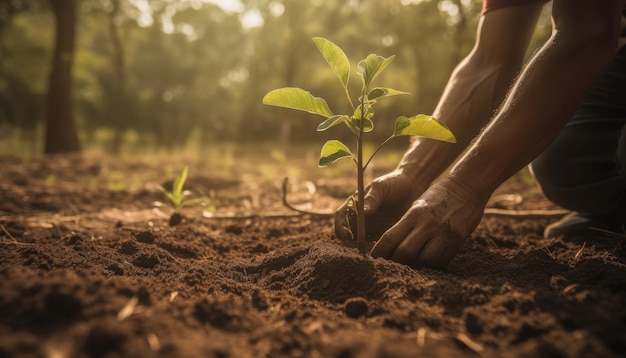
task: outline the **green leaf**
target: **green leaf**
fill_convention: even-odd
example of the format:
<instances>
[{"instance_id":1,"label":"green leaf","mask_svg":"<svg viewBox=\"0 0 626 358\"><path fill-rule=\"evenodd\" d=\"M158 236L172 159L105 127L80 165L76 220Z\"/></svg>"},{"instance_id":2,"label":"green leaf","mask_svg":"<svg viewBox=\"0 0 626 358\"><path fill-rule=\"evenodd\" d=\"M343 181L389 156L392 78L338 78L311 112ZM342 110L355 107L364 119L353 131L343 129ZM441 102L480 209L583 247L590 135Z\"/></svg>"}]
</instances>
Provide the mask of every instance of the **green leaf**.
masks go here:
<instances>
[{"instance_id":1,"label":"green leaf","mask_svg":"<svg viewBox=\"0 0 626 358\"><path fill-rule=\"evenodd\" d=\"M328 140L324 145L321 151L318 167L325 167L330 165L341 159L354 157L346 145L341 142L337 140Z\"/></svg>"},{"instance_id":2,"label":"green leaf","mask_svg":"<svg viewBox=\"0 0 626 358\"><path fill-rule=\"evenodd\" d=\"M372 89L367 96L367 100L370 101L378 100L382 98L399 95L405 95L410 93L396 90L389 88L377 87L373 89Z\"/></svg>"},{"instance_id":3,"label":"green leaf","mask_svg":"<svg viewBox=\"0 0 626 358\"><path fill-rule=\"evenodd\" d=\"M349 119L349 117L345 115L335 115L331 117L330 117L324 121L317 127L317 131L324 131L328 129Z\"/></svg>"},{"instance_id":4,"label":"green leaf","mask_svg":"<svg viewBox=\"0 0 626 358\"><path fill-rule=\"evenodd\" d=\"M276 89L266 94L263 100L264 104L269 105L294 109L320 115L327 118L333 116L331 111L328 106L327 102L323 99L318 97L314 97L311 93L302 89L298 88L287 87L287 88Z\"/></svg>"},{"instance_id":5,"label":"green leaf","mask_svg":"<svg viewBox=\"0 0 626 358\"><path fill-rule=\"evenodd\" d=\"M161 186L158 186L159 190L163 192L174 207L175 211L181 209L183 206L184 197L190 192L186 191L183 191L184 185L186 181L188 174L188 168L189 167L185 166L182 171L180 175L176 176L173 181L171 191L167 190Z\"/></svg>"},{"instance_id":6,"label":"green leaf","mask_svg":"<svg viewBox=\"0 0 626 358\"><path fill-rule=\"evenodd\" d=\"M360 119L362 118L354 117L350 118L350 123L354 129L355 128L358 131L361 127L361 123L366 123L363 127L363 132L367 133L372 131L374 128L374 123L371 119L371 115L370 118Z\"/></svg>"},{"instance_id":7,"label":"green leaf","mask_svg":"<svg viewBox=\"0 0 626 358\"><path fill-rule=\"evenodd\" d=\"M352 126L358 130L360 129L361 123L365 123L364 124L363 132L370 132L374 129L374 125L373 121L369 118L362 120L358 118L353 117L352 116L351 121Z\"/></svg>"},{"instance_id":8,"label":"green leaf","mask_svg":"<svg viewBox=\"0 0 626 358\"><path fill-rule=\"evenodd\" d=\"M344 88L346 88L348 84L350 73L350 64L348 58L341 48L332 42L322 37L314 37L313 40L327 62L343 84Z\"/></svg>"},{"instance_id":9,"label":"green leaf","mask_svg":"<svg viewBox=\"0 0 626 358\"><path fill-rule=\"evenodd\" d=\"M357 130L360 130L361 124L364 123L363 128L363 132L370 132L373 130L374 126L372 119L375 113L373 108L370 104L365 104L365 115L363 115L361 111L363 107L360 105L356 107L354 114L351 118L350 121L351 126Z\"/></svg>"},{"instance_id":10,"label":"green leaf","mask_svg":"<svg viewBox=\"0 0 626 358\"><path fill-rule=\"evenodd\" d=\"M185 166L182 171L181 174L176 177L173 182L172 189L172 193L178 196L178 195L182 196L183 188L187 178L188 174L188 166Z\"/></svg>"},{"instance_id":11,"label":"green leaf","mask_svg":"<svg viewBox=\"0 0 626 358\"><path fill-rule=\"evenodd\" d=\"M421 114L409 118L402 116L397 118L395 124L395 130L393 136L420 136L452 143L456 143L456 139L454 135L446 125L431 116Z\"/></svg>"},{"instance_id":12,"label":"green leaf","mask_svg":"<svg viewBox=\"0 0 626 358\"><path fill-rule=\"evenodd\" d=\"M361 71L360 74L364 81L365 87L369 86L372 81L392 62L395 56L391 56L387 58L373 54L369 54L366 59L361 61L358 65Z\"/></svg>"},{"instance_id":13,"label":"green leaf","mask_svg":"<svg viewBox=\"0 0 626 358\"><path fill-rule=\"evenodd\" d=\"M374 116L374 110L372 106L367 104L365 104L365 115L363 116L361 111L362 107L361 105L357 106L354 113L353 118L358 119L363 119L361 118L370 119Z\"/></svg>"}]
</instances>

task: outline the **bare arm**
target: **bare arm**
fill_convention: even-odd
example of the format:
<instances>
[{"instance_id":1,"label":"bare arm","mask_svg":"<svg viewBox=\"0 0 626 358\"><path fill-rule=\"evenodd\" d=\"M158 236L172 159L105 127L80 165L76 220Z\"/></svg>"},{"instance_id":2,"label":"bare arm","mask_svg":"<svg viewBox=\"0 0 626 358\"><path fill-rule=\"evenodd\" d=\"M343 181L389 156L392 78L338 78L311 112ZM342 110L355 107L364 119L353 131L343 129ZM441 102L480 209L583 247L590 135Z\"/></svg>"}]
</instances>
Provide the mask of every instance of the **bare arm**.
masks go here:
<instances>
[{"instance_id":1,"label":"bare arm","mask_svg":"<svg viewBox=\"0 0 626 358\"><path fill-rule=\"evenodd\" d=\"M507 178L526 165L546 148L569 119L583 97L614 56L617 43L620 16L626 0L554 0L553 7L554 28L552 37L534 57L521 75L498 114L450 172L426 191L413 205L400 221L384 234L372 250L372 255L384 257L415 266L443 266L449 262L479 223L487 200L494 190Z\"/></svg>"},{"instance_id":2,"label":"bare arm","mask_svg":"<svg viewBox=\"0 0 626 358\"><path fill-rule=\"evenodd\" d=\"M455 161L459 155L486 124L502 101L521 67L524 56L541 10L541 3L506 8L490 12L481 17L477 33L476 43L473 50L454 70L433 115L448 125L459 141L456 145L428 139L414 140L398 167L425 188Z\"/></svg>"},{"instance_id":3,"label":"bare arm","mask_svg":"<svg viewBox=\"0 0 626 358\"><path fill-rule=\"evenodd\" d=\"M498 114L475 143L453 169L450 177L467 185L484 201L502 182L525 166L544 150L558 134L569 119L584 96L614 56L620 29L621 9L624 5L624 0L588 1L555 0L553 9L554 29L553 34L541 51L537 53L525 69Z\"/></svg>"}]
</instances>

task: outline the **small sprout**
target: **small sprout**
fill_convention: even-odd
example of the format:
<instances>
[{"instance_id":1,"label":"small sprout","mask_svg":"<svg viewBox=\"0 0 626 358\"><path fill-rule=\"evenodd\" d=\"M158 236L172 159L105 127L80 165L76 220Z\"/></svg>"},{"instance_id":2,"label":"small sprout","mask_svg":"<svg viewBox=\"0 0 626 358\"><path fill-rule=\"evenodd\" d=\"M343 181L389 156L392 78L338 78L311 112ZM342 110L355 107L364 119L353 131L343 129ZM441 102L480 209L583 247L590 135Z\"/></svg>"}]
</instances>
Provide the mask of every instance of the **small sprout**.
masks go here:
<instances>
[{"instance_id":1,"label":"small sprout","mask_svg":"<svg viewBox=\"0 0 626 358\"><path fill-rule=\"evenodd\" d=\"M175 211L179 211L183 206L185 197L191 193L187 190L183 190L188 174L188 168L189 167L185 166L182 171L180 175L176 176L173 182L171 190L167 190L162 186L158 186L159 190L161 190L166 196L169 201L172 205Z\"/></svg>"},{"instance_id":2,"label":"small sprout","mask_svg":"<svg viewBox=\"0 0 626 358\"><path fill-rule=\"evenodd\" d=\"M173 226L179 223L182 219L180 212L184 207L201 206L204 208L202 216L209 217L216 209L213 203L215 192L211 190L208 196L192 199L187 199L192 193L188 190L184 190L184 186L188 176L188 166L185 166L182 171L173 181L171 190L169 190L160 185L156 187L165 194L174 211L170 219L170 226ZM159 207L163 205L163 203L156 201L153 206Z\"/></svg>"},{"instance_id":3,"label":"small sprout","mask_svg":"<svg viewBox=\"0 0 626 358\"><path fill-rule=\"evenodd\" d=\"M385 87L373 87L373 82L391 63L395 57L391 56L387 58L371 54L357 64L360 71L356 73L360 77L362 86L357 105L355 106L348 89L351 68L348 58L340 47L325 38L315 37L313 41L332 70L340 81L351 109L351 114L333 114L325 99L317 97L303 89L291 87L276 89L267 93L263 99L264 104L298 110L318 115L326 118L317 126L317 131L324 131L344 123L356 138L356 147L354 151L339 140L329 140L323 145L318 163L319 167L326 167L342 159L352 159L356 165L357 173L357 191L356 206L357 228L357 245L360 250L364 250L365 232L364 197L365 193L364 172L376 153L391 139L403 136L420 136L452 143L456 143L456 138L446 125L431 116L420 114L410 117L401 116L396 119L394 132L373 153L368 159L364 158L363 150L364 134L372 131L374 127L374 106L379 100L409 93Z\"/></svg>"}]
</instances>

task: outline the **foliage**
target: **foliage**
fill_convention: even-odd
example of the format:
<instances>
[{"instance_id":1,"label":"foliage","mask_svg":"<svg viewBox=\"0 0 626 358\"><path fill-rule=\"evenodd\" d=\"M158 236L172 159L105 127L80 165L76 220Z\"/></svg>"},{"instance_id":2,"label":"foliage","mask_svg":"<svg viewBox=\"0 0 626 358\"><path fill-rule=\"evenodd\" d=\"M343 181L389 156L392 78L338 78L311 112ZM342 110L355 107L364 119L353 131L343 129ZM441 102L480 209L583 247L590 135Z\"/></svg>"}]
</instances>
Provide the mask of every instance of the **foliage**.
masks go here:
<instances>
[{"instance_id":1,"label":"foliage","mask_svg":"<svg viewBox=\"0 0 626 358\"><path fill-rule=\"evenodd\" d=\"M288 87L306 80L311 90L327 99L330 108L341 108L341 88L335 88L327 79L334 74L323 72L323 65L311 55L316 49L303 40L318 34L344 44L344 50L361 58L371 51L387 56L391 53L398 54L393 66L399 70L385 75L392 83L414 94L414 100L390 105L383 102L377 108L377 116L388 116L395 112L410 113L416 105L427 112L432 110L453 67L461 56L469 52L473 43L480 4L480 0L456 1L443 0L423 1L388 0L366 1L242 0L240 9L226 10L207 1L183 1L165 0L143 1L120 0L120 12L111 19L113 1L108 0L77 0L78 12L77 39L74 69L74 108L83 144L103 146L93 138L104 131L137 134L138 145L148 145L169 150L193 140L206 146L217 140L278 141L310 142L309 125L306 121L276 121L272 112L263 111L259 99L271 88ZM0 140L15 137L22 131L28 141L41 140L36 134L40 127L54 39L54 19L46 1L16 0L0 4ZM109 27L114 26L121 37L125 58L125 98L123 114L116 113L115 49ZM255 13L263 20L257 27L241 21ZM377 131L370 135L381 141Z\"/></svg>"},{"instance_id":2,"label":"foliage","mask_svg":"<svg viewBox=\"0 0 626 358\"><path fill-rule=\"evenodd\" d=\"M312 39L341 83L351 109L350 114L333 114L324 98L315 97L309 92L299 88L290 87L277 89L270 92L262 99L264 104L294 109L322 116L326 119L318 125L317 131L324 131L344 123L356 138L356 154L341 141L333 139L326 142L322 148L318 165L323 168L341 159L350 158L355 162L357 169L357 240L359 248L362 248L365 237L364 194L364 172L374 155L391 139L402 136L420 136L453 143L457 140L447 126L431 116L420 114L410 117L401 116L396 119L393 133L380 145L368 159L364 159L363 150L364 135L374 129L374 105L385 98L408 93L385 87L373 87L373 82L391 63L395 57L384 57L371 54L358 63L359 72L357 73L361 80L361 90L356 107L349 93L350 62L341 48L325 38L317 37Z\"/></svg>"}]
</instances>

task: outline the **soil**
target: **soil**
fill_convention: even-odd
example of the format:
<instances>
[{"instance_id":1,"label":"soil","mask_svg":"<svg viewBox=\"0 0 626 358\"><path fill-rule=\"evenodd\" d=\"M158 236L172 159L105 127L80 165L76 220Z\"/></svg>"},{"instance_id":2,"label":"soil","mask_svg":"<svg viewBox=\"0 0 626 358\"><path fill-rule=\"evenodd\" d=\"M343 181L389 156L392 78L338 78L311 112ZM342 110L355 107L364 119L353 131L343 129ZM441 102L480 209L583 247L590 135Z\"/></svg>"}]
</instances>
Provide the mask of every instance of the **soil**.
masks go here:
<instances>
[{"instance_id":1,"label":"soil","mask_svg":"<svg viewBox=\"0 0 626 358\"><path fill-rule=\"evenodd\" d=\"M187 188L197 195L214 192L215 213L203 212L201 207L186 207L177 226L168 224L172 211L153 202L165 200L155 184L168 185L163 178L172 178L182 160L174 158L159 162L111 159L95 156L60 156L25 160L6 157L0 159L0 357L462 357L466 356L583 357L626 356L626 246L622 237L601 241L543 239L542 230L555 218L487 216L446 270L416 269L358 253L353 244L335 239L330 217L298 214L281 206L281 176L252 171L247 173L211 167L201 162L192 163ZM290 194L294 202L332 211L352 189L348 180L318 177L310 182L294 181ZM523 202L510 204L508 209L556 209L523 174L505 183L496 194L517 194ZM506 205L496 199L490 205Z\"/></svg>"}]
</instances>

